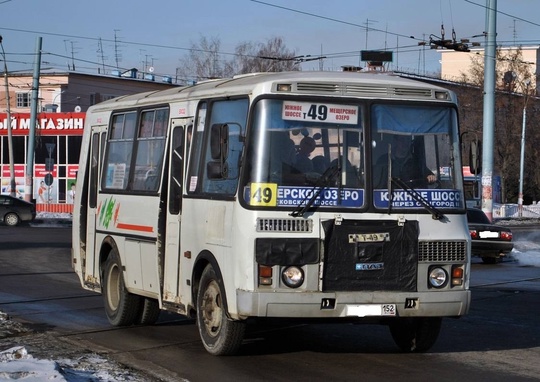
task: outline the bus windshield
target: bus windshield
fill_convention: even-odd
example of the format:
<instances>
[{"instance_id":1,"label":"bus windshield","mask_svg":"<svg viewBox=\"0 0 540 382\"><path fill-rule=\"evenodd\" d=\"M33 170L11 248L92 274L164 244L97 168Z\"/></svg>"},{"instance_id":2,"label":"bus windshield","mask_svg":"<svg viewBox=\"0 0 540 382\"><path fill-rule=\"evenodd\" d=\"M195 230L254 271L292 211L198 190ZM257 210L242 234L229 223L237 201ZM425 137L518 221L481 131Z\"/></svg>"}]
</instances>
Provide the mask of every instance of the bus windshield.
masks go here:
<instances>
[{"instance_id":1,"label":"bus windshield","mask_svg":"<svg viewBox=\"0 0 540 382\"><path fill-rule=\"evenodd\" d=\"M361 103L309 102L269 99L263 99L255 104L247 160L247 181L243 194L244 201L251 206L274 207L299 207L307 204L317 207L366 207L366 190L371 189L373 207L384 209L390 207L409 209L420 209L426 206L445 208L463 208L461 172L456 170L454 159L459 157L459 145L456 113L451 107L407 104L372 104L370 108ZM368 119L371 127L364 127ZM366 138L371 142L366 149Z\"/></svg>"},{"instance_id":2,"label":"bus windshield","mask_svg":"<svg viewBox=\"0 0 540 382\"><path fill-rule=\"evenodd\" d=\"M286 207L300 206L316 192L321 192L313 204L319 206L360 207L363 203L365 186L363 109L360 105L314 102L305 102L271 99L265 99L256 103L247 162L249 166L248 181L244 191L244 201L253 206ZM335 176L330 177L326 176L332 169L336 169Z\"/></svg>"}]
</instances>

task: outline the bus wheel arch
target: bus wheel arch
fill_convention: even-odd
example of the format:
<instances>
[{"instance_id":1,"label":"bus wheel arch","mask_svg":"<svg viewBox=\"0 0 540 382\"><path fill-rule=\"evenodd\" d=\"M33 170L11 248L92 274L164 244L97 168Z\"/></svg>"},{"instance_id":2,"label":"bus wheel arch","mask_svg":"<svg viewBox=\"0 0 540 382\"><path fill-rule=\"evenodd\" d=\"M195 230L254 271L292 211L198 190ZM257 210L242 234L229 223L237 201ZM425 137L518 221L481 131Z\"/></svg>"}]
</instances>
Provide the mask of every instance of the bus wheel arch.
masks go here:
<instances>
[{"instance_id":1,"label":"bus wheel arch","mask_svg":"<svg viewBox=\"0 0 540 382\"><path fill-rule=\"evenodd\" d=\"M228 315L227 302L222 276L214 258L208 252L209 258L203 255L201 260L197 262L194 268L194 286L193 290L195 294L196 317L197 325L201 339L205 348L210 354L217 355L232 355L237 352L243 340L245 331L245 322L232 320Z\"/></svg>"},{"instance_id":2,"label":"bus wheel arch","mask_svg":"<svg viewBox=\"0 0 540 382\"><path fill-rule=\"evenodd\" d=\"M101 286L104 304L107 317L110 323L115 326L128 326L133 324L138 320L141 303L141 297L128 292L124 280L124 273L118 249L113 239L108 240L106 239L102 246L100 257L100 264Z\"/></svg>"},{"instance_id":3,"label":"bus wheel arch","mask_svg":"<svg viewBox=\"0 0 540 382\"><path fill-rule=\"evenodd\" d=\"M205 250L200 253L197 257L194 264L192 272L191 282L192 288L191 292L192 296L192 301L190 314L194 319L196 316L196 311L198 292L202 275L206 267L210 264L215 271L221 285L224 289L222 274L217 262L214 256L211 252ZM225 304L227 304L227 298L225 298Z\"/></svg>"}]
</instances>

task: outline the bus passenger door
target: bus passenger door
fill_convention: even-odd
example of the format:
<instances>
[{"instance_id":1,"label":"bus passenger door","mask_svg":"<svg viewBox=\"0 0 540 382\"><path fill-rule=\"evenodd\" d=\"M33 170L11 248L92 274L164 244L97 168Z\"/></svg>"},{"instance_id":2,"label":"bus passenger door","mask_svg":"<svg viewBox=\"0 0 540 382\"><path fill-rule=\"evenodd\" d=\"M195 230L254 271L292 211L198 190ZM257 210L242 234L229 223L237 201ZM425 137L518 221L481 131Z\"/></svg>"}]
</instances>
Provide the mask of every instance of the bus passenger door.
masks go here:
<instances>
[{"instance_id":1,"label":"bus passenger door","mask_svg":"<svg viewBox=\"0 0 540 382\"><path fill-rule=\"evenodd\" d=\"M96 250L96 224L98 216L97 196L98 196L100 177L106 137L106 130L107 126L91 126L92 134L88 168L89 173L88 196L86 219L86 271L84 276L84 280L91 283L96 282L99 278L99 257L95 256Z\"/></svg>"},{"instance_id":2,"label":"bus passenger door","mask_svg":"<svg viewBox=\"0 0 540 382\"><path fill-rule=\"evenodd\" d=\"M185 160L184 155L184 151L185 142L184 138L186 131L188 134L187 139L190 140L190 131L192 124L192 118L178 118L172 120L171 136L169 148L169 161L168 176L168 182L163 182L168 185L166 232L165 257L164 263L163 300L173 302L179 294L180 249L180 233L182 202L184 166Z\"/></svg>"}]
</instances>

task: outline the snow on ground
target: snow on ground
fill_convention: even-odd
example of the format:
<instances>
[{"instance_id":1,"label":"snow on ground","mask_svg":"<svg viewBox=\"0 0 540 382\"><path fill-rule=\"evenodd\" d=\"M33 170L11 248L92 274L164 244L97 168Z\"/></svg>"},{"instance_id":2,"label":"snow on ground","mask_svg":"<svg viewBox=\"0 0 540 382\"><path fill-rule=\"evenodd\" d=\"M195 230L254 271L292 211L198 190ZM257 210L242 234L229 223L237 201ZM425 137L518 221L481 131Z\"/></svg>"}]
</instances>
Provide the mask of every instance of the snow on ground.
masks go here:
<instances>
[{"instance_id":1,"label":"snow on ground","mask_svg":"<svg viewBox=\"0 0 540 382\"><path fill-rule=\"evenodd\" d=\"M71 219L71 216L73 216L69 213L61 213L43 212L37 212L36 217L38 219L57 218L64 218Z\"/></svg>"},{"instance_id":2,"label":"snow on ground","mask_svg":"<svg viewBox=\"0 0 540 382\"><path fill-rule=\"evenodd\" d=\"M118 381L139 382L157 381L158 380L126 367L102 355L88 351L66 341L61 340L46 332L41 334L14 321L6 314L0 311L0 381L11 381L18 380L26 382L40 382L44 381L67 382L114 382Z\"/></svg>"}]
</instances>

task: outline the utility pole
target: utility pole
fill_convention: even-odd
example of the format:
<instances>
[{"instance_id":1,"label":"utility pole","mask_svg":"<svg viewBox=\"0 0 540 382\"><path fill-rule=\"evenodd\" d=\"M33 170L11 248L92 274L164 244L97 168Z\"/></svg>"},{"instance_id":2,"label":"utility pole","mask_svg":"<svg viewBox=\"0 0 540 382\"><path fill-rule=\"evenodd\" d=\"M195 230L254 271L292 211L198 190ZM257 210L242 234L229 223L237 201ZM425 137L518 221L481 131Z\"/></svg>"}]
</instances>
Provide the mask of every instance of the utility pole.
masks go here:
<instances>
[{"instance_id":1,"label":"utility pole","mask_svg":"<svg viewBox=\"0 0 540 382\"><path fill-rule=\"evenodd\" d=\"M99 53L98 57L101 61L102 65L102 70L104 71L100 74L104 74L106 73L105 66L105 58L104 54L102 40L100 36L98 43L98 50L97 52Z\"/></svg>"},{"instance_id":2,"label":"utility pole","mask_svg":"<svg viewBox=\"0 0 540 382\"><path fill-rule=\"evenodd\" d=\"M117 33L119 30L115 29L114 32L114 47L115 55L116 69L119 69L119 64L121 60L121 56L119 46L119 42L118 38Z\"/></svg>"},{"instance_id":3,"label":"utility pole","mask_svg":"<svg viewBox=\"0 0 540 382\"><path fill-rule=\"evenodd\" d=\"M368 35L369 27L370 23L378 22L376 20L372 20L368 18L367 18L365 23L364 23L366 26L365 47L366 52L368 49ZM358 66L360 66L362 61L362 55L360 51L359 63Z\"/></svg>"},{"instance_id":4,"label":"utility pole","mask_svg":"<svg viewBox=\"0 0 540 382\"><path fill-rule=\"evenodd\" d=\"M521 217L523 216L523 192L524 170L525 149L526 119L526 111L529 92L530 79L525 81L526 86L524 96L524 102L522 120L521 150L520 159L520 171L519 182L518 205L518 216Z\"/></svg>"},{"instance_id":5,"label":"utility pole","mask_svg":"<svg viewBox=\"0 0 540 382\"><path fill-rule=\"evenodd\" d=\"M491 221L493 219L493 170L494 136L495 86L496 56L496 26L497 4L497 0L486 0L486 46L484 60L484 97L483 120L483 145L482 168L482 209Z\"/></svg>"},{"instance_id":6,"label":"utility pole","mask_svg":"<svg viewBox=\"0 0 540 382\"><path fill-rule=\"evenodd\" d=\"M28 147L26 171L25 190L25 200L31 202L33 195L33 178L34 162L35 140L35 135L37 116L38 100L39 88L40 66L41 61L42 39L41 37L37 37L36 44L36 53L33 77L31 107L31 111L28 141Z\"/></svg>"},{"instance_id":7,"label":"utility pole","mask_svg":"<svg viewBox=\"0 0 540 382\"><path fill-rule=\"evenodd\" d=\"M6 101L7 126L8 138L8 154L10 174L10 196L16 197L17 190L16 189L15 173L14 168L13 142L12 135L11 118L10 99L9 90L8 71L6 58L4 48L2 43L3 39L0 34L0 45L2 49L2 55L4 63L4 77L5 81Z\"/></svg>"}]
</instances>

